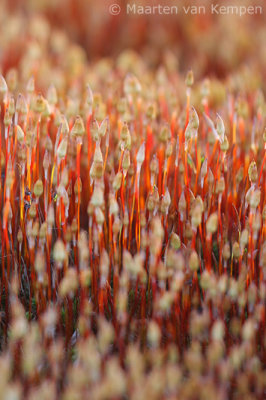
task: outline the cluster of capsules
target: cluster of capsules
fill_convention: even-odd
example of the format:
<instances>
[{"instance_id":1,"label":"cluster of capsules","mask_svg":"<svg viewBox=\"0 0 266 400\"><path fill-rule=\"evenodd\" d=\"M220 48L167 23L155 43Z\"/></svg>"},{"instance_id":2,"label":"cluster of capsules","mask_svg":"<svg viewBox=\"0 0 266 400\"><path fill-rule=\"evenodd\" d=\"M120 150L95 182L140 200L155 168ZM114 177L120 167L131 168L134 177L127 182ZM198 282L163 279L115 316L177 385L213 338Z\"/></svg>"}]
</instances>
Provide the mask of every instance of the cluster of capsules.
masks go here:
<instances>
[{"instance_id":1,"label":"cluster of capsules","mask_svg":"<svg viewBox=\"0 0 266 400\"><path fill-rule=\"evenodd\" d=\"M116 59L104 58L88 64L81 47L70 43L62 32L50 30L41 18L30 23L27 40L21 39L21 52L13 60L5 45L14 39L19 20L11 22L8 39L2 35L3 46L0 82L0 155L1 177L0 183L1 237L0 262L0 370L0 397L4 399L150 399L263 399L265 392L265 361L266 183L266 162L265 99L261 87L262 77L259 70L241 69L222 81L213 78L195 79L191 70L186 75L180 72L174 55L167 51L159 68L151 69L141 57L131 51L125 51Z\"/></svg>"}]
</instances>

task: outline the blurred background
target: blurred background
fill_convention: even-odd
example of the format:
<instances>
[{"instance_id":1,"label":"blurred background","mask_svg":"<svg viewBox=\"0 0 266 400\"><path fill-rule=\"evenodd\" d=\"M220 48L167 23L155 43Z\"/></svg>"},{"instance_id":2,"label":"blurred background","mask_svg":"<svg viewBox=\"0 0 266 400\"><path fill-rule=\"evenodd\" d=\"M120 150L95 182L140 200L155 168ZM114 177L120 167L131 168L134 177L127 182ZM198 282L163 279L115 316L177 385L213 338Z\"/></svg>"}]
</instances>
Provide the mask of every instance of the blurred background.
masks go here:
<instances>
[{"instance_id":1,"label":"blurred background","mask_svg":"<svg viewBox=\"0 0 266 400\"><path fill-rule=\"evenodd\" d=\"M38 50L35 44L43 40L49 40L51 50L56 57L56 52L65 51L67 43L78 45L85 60L92 61L98 60L103 57L114 59L123 51L127 49L133 50L145 60L149 67L157 67L170 53L181 72L193 68L196 78L200 78L206 75L223 79L235 69L248 68L260 74L265 78L266 64L266 49L265 42L266 36L265 11L260 15L213 15L209 13L194 16L181 13L177 15L126 15L126 2L119 0L10 0L2 0L0 4L0 62L3 74L11 67L17 65L18 60L28 51L29 41L33 47L30 49L31 57L35 56L37 61ZM145 5L176 5L180 8L184 5L205 5L207 9L216 1L209 0L191 1L193 0L143 1L136 0L130 3ZM222 5L239 5L244 6L265 4L263 0L231 0L221 2ZM114 16L110 14L109 8L112 3L120 4L121 14Z\"/></svg>"}]
</instances>

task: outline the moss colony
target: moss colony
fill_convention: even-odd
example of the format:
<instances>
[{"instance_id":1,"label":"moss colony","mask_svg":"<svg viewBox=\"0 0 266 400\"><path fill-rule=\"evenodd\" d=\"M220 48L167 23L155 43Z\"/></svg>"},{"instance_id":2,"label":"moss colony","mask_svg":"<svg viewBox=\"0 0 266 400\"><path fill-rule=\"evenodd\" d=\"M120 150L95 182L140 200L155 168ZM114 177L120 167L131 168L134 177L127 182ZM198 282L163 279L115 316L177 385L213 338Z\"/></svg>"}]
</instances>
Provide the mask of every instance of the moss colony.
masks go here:
<instances>
[{"instance_id":1,"label":"moss colony","mask_svg":"<svg viewBox=\"0 0 266 400\"><path fill-rule=\"evenodd\" d=\"M146 399L218 399L263 399L265 392L265 362L266 185L266 161L265 100L263 92L263 61L238 69L229 64L225 79L219 79L197 72L196 62L192 71L180 71L173 51L164 51L158 67L151 66L147 59L128 49L116 57L88 62L82 47L74 43L47 18L38 16L10 15L4 8L1 15L0 92L1 115L0 158L1 162L0 199L1 216L0 329L0 398L5 400Z\"/></svg>"}]
</instances>

